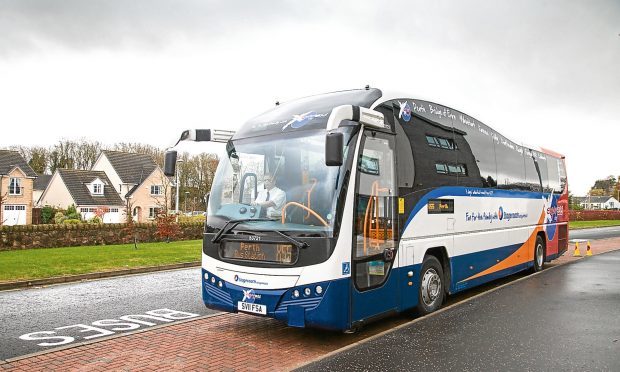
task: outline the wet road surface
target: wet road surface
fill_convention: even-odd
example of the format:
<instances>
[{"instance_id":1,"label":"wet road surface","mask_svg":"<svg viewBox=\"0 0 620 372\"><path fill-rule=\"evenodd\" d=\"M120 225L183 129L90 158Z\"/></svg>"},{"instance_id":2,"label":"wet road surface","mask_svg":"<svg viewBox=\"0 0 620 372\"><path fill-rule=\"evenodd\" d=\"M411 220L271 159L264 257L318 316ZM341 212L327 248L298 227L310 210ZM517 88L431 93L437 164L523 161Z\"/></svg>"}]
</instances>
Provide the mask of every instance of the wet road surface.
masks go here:
<instances>
[{"instance_id":1,"label":"wet road surface","mask_svg":"<svg viewBox=\"0 0 620 372\"><path fill-rule=\"evenodd\" d=\"M620 370L620 251L614 251L544 271L540 274L512 284L409 325L302 368L301 371L347 371L426 370L442 371L454 370Z\"/></svg>"},{"instance_id":2,"label":"wet road surface","mask_svg":"<svg viewBox=\"0 0 620 372\"><path fill-rule=\"evenodd\" d=\"M620 236L620 226L614 226L616 227L593 228L589 229L569 230L569 239L583 239L587 240L604 239L616 237Z\"/></svg>"},{"instance_id":3,"label":"wet road surface","mask_svg":"<svg viewBox=\"0 0 620 372\"><path fill-rule=\"evenodd\" d=\"M200 289L200 268L185 269L121 277L31 289L0 292L0 360L48 349L55 346L68 345L120 333L151 327L155 325L172 323L176 320L214 313L205 307L202 301ZM54 345L41 346L42 342Z\"/></svg>"}]
</instances>

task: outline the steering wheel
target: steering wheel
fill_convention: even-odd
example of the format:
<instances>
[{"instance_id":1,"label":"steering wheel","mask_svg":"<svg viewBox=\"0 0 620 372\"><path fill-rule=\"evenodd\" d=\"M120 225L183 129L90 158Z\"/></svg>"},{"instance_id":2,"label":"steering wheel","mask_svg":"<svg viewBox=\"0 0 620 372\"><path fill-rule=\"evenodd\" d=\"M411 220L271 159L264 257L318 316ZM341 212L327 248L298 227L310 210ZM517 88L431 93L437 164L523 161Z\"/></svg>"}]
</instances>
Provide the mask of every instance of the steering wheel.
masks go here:
<instances>
[{"instance_id":1,"label":"steering wheel","mask_svg":"<svg viewBox=\"0 0 620 372\"><path fill-rule=\"evenodd\" d=\"M282 209L282 214L281 223L283 224L285 223L286 213L286 209L290 206L294 206L305 210L317 218L324 226L329 227L329 225L318 213L302 204L295 202L288 202Z\"/></svg>"}]
</instances>

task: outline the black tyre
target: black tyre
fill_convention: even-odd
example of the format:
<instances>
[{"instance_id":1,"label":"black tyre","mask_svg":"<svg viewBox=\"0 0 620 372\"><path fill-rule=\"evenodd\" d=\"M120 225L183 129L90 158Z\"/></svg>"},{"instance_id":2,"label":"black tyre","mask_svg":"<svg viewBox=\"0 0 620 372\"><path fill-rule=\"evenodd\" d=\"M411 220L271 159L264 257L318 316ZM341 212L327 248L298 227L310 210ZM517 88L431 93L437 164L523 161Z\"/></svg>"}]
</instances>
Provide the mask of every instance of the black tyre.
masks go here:
<instances>
[{"instance_id":1,"label":"black tyre","mask_svg":"<svg viewBox=\"0 0 620 372\"><path fill-rule=\"evenodd\" d=\"M418 288L418 303L416 311L420 315L425 315L435 311L441 307L445 298L444 278L442 266L436 257L432 256L426 256L423 261Z\"/></svg>"},{"instance_id":2,"label":"black tyre","mask_svg":"<svg viewBox=\"0 0 620 372\"><path fill-rule=\"evenodd\" d=\"M543 270L544 261L545 257L545 244L543 238L539 235L538 235L535 242L534 251L534 255L532 272L538 272Z\"/></svg>"}]
</instances>

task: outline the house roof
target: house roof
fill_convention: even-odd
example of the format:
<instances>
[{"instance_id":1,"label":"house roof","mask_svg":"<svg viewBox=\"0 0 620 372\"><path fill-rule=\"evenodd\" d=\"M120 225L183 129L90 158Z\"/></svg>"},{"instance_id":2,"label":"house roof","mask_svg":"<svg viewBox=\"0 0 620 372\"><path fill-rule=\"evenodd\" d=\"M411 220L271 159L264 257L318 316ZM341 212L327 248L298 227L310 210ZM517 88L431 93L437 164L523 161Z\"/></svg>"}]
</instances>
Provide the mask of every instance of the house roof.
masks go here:
<instances>
[{"instance_id":1,"label":"house roof","mask_svg":"<svg viewBox=\"0 0 620 372\"><path fill-rule=\"evenodd\" d=\"M4 150L0 150L0 175L7 175L13 168L18 167L25 173L27 177L31 177L33 178L37 177L36 172L32 169L21 155L16 151Z\"/></svg>"},{"instance_id":2,"label":"house roof","mask_svg":"<svg viewBox=\"0 0 620 372\"><path fill-rule=\"evenodd\" d=\"M144 179L150 175L157 166L156 164L150 155L144 154L131 153L106 150L103 152L120 178L123 183L130 184L141 184Z\"/></svg>"},{"instance_id":3,"label":"house roof","mask_svg":"<svg viewBox=\"0 0 620 372\"><path fill-rule=\"evenodd\" d=\"M587 197L577 197L573 198L575 199L580 203L606 203L610 198L611 200L612 196L593 196L589 197L585 196Z\"/></svg>"},{"instance_id":4,"label":"house roof","mask_svg":"<svg viewBox=\"0 0 620 372\"><path fill-rule=\"evenodd\" d=\"M87 205L106 206L123 206L124 202L117 193L104 171L75 170L67 169L58 169L59 176L61 177L73 199L76 205L81 206ZM87 186L89 184L98 178L104 183L104 195L92 195Z\"/></svg>"},{"instance_id":5,"label":"house roof","mask_svg":"<svg viewBox=\"0 0 620 372\"><path fill-rule=\"evenodd\" d=\"M34 180L33 189L36 190L45 190L51 181L52 175L48 175L42 174L44 175L38 175L36 179Z\"/></svg>"}]
</instances>

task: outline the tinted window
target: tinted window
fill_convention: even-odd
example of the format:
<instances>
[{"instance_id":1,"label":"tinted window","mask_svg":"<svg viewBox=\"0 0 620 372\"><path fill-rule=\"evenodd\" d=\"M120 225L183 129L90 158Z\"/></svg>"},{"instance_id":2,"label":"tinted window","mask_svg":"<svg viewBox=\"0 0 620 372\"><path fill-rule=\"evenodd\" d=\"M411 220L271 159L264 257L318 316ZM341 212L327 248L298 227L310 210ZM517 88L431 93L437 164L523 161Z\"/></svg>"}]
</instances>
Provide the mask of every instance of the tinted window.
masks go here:
<instances>
[{"instance_id":1,"label":"tinted window","mask_svg":"<svg viewBox=\"0 0 620 372\"><path fill-rule=\"evenodd\" d=\"M514 190L525 189L525 176L523 154L524 148L508 140L503 137L498 135L495 141L495 150L497 158L497 166L498 182L497 187L503 189L510 189Z\"/></svg>"},{"instance_id":2,"label":"tinted window","mask_svg":"<svg viewBox=\"0 0 620 372\"><path fill-rule=\"evenodd\" d=\"M555 193L561 193L562 191L560 180L559 165L560 167L559 159L548 155L547 160L547 165L549 185L550 190Z\"/></svg>"},{"instance_id":3,"label":"tinted window","mask_svg":"<svg viewBox=\"0 0 620 372\"><path fill-rule=\"evenodd\" d=\"M540 168L538 164L534 153L528 148L524 148L524 161L525 165L526 177L525 181L527 190L536 191L541 191Z\"/></svg>"},{"instance_id":4,"label":"tinted window","mask_svg":"<svg viewBox=\"0 0 620 372\"><path fill-rule=\"evenodd\" d=\"M549 180L547 162L547 157L543 154L539 152L535 152L535 154L539 168L541 178L542 182L543 191L546 192L551 192L551 189L549 185Z\"/></svg>"},{"instance_id":5,"label":"tinted window","mask_svg":"<svg viewBox=\"0 0 620 372\"><path fill-rule=\"evenodd\" d=\"M560 185L561 191L559 192L563 192L565 187L566 187L567 179L565 167L565 163L564 159L560 159L559 162L559 167L558 167L560 179Z\"/></svg>"},{"instance_id":6,"label":"tinted window","mask_svg":"<svg viewBox=\"0 0 620 372\"><path fill-rule=\"evenodd\" d=\"M471 128L463 132L462 137L467 144L466 148L460 148L458 161L469 165L469 174L473 176L475 174L479 175L481 181L475 186L482 187L495 187L497 183L497 174L494 147L491 137L475 128Z\"/></svg>"}]
</instances>

